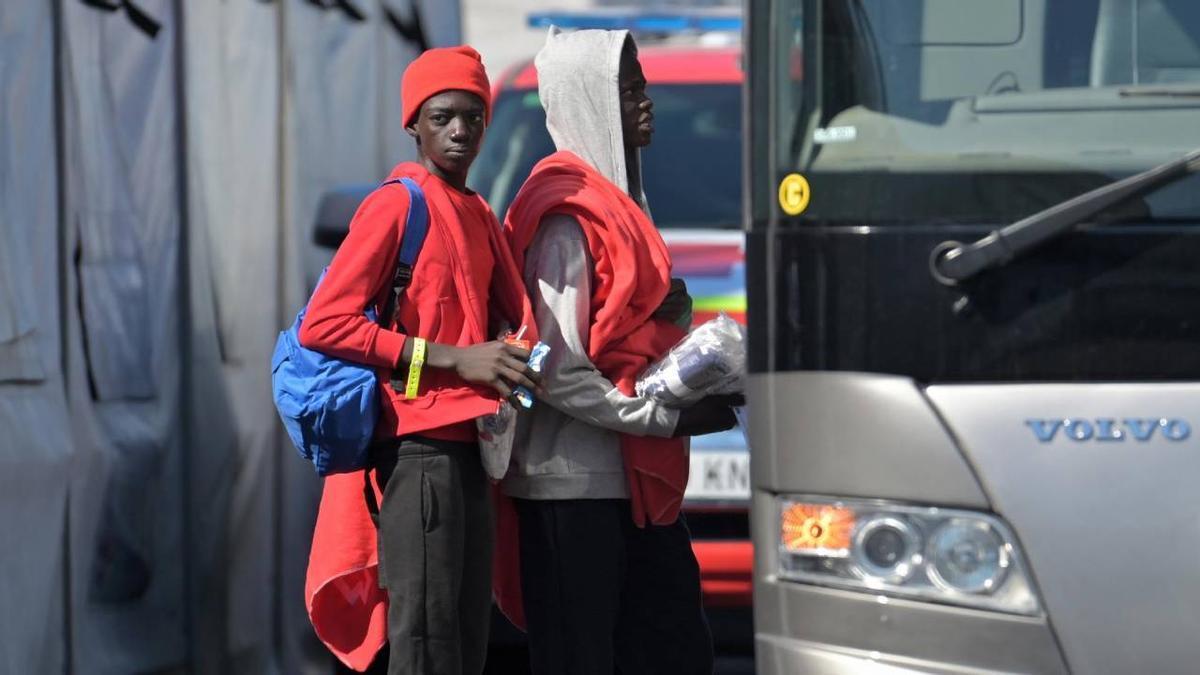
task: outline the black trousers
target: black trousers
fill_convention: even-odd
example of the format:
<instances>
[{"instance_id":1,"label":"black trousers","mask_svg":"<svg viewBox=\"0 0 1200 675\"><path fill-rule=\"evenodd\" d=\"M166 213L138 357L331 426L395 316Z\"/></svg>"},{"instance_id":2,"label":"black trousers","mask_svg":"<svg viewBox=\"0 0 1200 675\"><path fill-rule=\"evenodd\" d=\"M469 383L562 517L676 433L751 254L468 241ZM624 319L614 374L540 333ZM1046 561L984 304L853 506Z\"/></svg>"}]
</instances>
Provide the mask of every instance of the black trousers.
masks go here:
<instances>
[{"instance_id":1,"label":"black trousers","mask_svg":"<svg viewBox=\"0 0 1200 675\"><path fill-rule=\"evenodd\" d=\"M632 521L629 500L517 500L520 528L521 576L533 674L543 675L711 675L713 668L712 638L703 609L698 565L691 547L690 536L682 516L673 525L638 528Z\"/></svg>"},{"instance_id":2,"label":"black trousers","mask_svg":"<svg viewBox=\"0 0 1200 675\"><path fill-rule=\"evenodd\" d=\"M388 675L479 675L486 660L491 603L491 571L494 530L489 488L476 445L410 437L374 451L375 478L383 494L378 517L380 586L388 590Z\"/></svg>"}]
</instances>

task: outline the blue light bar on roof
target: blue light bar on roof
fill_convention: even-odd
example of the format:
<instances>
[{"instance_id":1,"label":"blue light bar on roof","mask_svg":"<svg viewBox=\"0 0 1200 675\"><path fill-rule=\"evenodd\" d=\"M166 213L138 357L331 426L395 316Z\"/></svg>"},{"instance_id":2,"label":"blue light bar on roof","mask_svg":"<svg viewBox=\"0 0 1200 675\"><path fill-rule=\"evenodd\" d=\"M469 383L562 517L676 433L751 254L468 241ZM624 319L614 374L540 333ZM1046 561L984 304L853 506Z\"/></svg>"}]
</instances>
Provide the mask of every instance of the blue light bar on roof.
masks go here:
<instances>
[{"instance_id":1,"label":"blue light bar on roof","mask_svg":"<svg viewBox=\"0 0 1200 675\"><path fill-rule=\"evenodd\" d=\"M637 33L673 34L678 33L739 32L742 28L742 16L734 13L675 13L636 11L596 11L592 12L545 12L533 13L528 16L528 25L532 28L544 28L553 25L567 29L590 29L613 30L625 29Z\"/></svg>"}]
</instances>

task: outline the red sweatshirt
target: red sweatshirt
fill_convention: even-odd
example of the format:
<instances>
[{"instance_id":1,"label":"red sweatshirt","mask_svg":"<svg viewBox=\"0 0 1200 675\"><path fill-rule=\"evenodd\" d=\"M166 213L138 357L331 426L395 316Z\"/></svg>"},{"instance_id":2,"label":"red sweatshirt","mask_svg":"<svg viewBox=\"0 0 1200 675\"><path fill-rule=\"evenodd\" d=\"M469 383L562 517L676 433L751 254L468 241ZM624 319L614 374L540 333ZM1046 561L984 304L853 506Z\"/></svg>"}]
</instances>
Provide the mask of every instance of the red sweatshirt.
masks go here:
<instances>
[{"instance_id":1,"label":"red sweatshirt","mask_svg":"<svg viewBox=\"0 0 1200 675\"><path fill-rule=\"evenodd\" d=\"M652 318L669 291L671 265L667 246L649 218L628 195L575 154L561 150L538 162L510 207L505 226L515 260L522 266L524 255L545 215L553 213L572 216L581 226L594 264L588 354L595 366L626 395L633 395L636 377L684 336L684 331L672 323ZM630 494L632 515L637 526L671 524L677 519L688 479L689 461L686 447L682 439L622 436L621 447ZM519 576L519 548L516 544L519 525L510 503L497 504L497 545L495 557L494 595L503 612L518 626L525 624Z\"/></svg>"},{"instance_id":2,"label":"red sweatshirt","mask_svg":"<svg viewBox=\"0 0 1200 675\"><path fill-rule=\"evenodd\" d=\"M416 163L405 163L396 167L389 178L411 177L423 188L429 207L429 229L411 280L398 305L398 324L387 330L365 318L362 310L372 300L381 312L390 289L409 201L408 194L402 185L386 186L367 197L353 218L349 232L309 304L298 338L303 346L342 358L387 369L381 382L384 405L376 436L387 437L417 433L447 440L475 441L474 418L496 411L498 399L490 389L467 384L450 371L427 368L423 371L418 398L407 400L387 382L400 357L406 336L398 329L440 344L467 346L495 338L488 322L496 249L504 247L497 236L499 225L483 198L458 192ZM512 298L503 298L507 317L519 317ZM406 366L402 364L399 375L406 375Z\"/></svg>"},{"instance_id":3,"label":"red sweatshirt","mask_svg":"<svg viewBox=\"0 0 1200 675\"><path fill-rule=\"evenodd\" d=\"M518 264L523 264L524 254L545 215L551 213L573 216L583 230L594 265L588 357L625 395L633 395L636 378L651 363L659 359L686 334L672 323L651 318L669 291L671 264L666 245L650 219L626 193L570 151L558 151L538 163L510 207L506 221L506 233ZM621 442L635 523L670 524L677 519L688 477L688 457L683 440L622 435Z\"/></svg>"},{"instance_id":4,"label":"red sweatshirt","mask_svg":"<svg viewBox=\"0 0 1200 675\"><path fill-rule=\"evenodd\" d=\"M403 163L394 168L389 178L410 177L423 189L429 209L429 232L414 267L412 279L397 307L398 324L387 330L365 318L362 310L372 301L380 312L389 293L410 198L403 185L389 185L372 193L361 205L350 226L350 230L311 301L298 337L304 347L380 368L383 408L375 436L385 438L416 433L447 440L476 440L474 418L496 412L499 400L491 389L468 384L452 372L425 367L417 399L407 400L390 386L391 371L401 356L405 335L399 329L439 344L466 346L494 339L500 319L514 326L526 324L535 340L536 329L521 277L493 214L480 196L460 193L416 163ZM306 604L316 632L336 656L351 667L364 670L386 639L386 592L377 587L377 535L365 504L363 471L325 478L306 579Z\"/></svg>"}]
</instances>

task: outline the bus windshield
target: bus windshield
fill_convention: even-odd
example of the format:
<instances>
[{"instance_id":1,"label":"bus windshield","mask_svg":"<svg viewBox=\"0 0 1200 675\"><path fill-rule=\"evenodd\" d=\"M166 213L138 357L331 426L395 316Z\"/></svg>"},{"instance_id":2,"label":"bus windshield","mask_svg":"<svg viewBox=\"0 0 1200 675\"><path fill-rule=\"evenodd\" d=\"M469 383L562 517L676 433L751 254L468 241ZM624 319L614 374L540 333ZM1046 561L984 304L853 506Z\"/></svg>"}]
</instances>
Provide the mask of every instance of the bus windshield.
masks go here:
<instances>
[{"instance_id":1,"label":"bus windshield","mask_svg":"<svg viewBox=\"0 0 1200 675\"><path fill-rule=\"evenodd\" d=\"M777 172L805 174L811 186L811 202L799 223L879 224L1001 223L1018 219L1120 178L1179 157L1200 146L1200 3L1195 0L784 0L776 4L774 73ZM1116 207L1106 220L1181 222L1200 220L1200 176L1194 176Z\"/></svg>"}]
</instances>

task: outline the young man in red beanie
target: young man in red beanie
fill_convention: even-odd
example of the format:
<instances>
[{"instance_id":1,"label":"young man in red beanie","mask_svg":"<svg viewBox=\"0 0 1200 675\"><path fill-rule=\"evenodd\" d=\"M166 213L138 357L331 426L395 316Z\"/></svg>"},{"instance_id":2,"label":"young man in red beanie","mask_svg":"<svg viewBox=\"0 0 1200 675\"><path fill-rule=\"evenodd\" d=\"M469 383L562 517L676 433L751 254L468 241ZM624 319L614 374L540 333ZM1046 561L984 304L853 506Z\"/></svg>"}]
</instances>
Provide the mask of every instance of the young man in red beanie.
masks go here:
<instances>
[{"instance_id":1,"label":"young man in red beanie","mask_svg":"<svg viewBox=\"0 0 1200 675\"><path fill-rule=\"evenodd\" d=\"M727 429L735 424L731 398L710 397L682 412L634 395L635 378L682 337L691 317L687 290L670 278L671 264L665 244L652 222L641 187L640 148L649 144L653 130L652 106L633 43L626 31L580 31L563 34L554 29L535 61L548 129L559 151L537 164L507 213L506 231L532 297L541 340L551 346L544 385L548 394L519 429L511 468L502 489L516 501L519 524L520 583L534 675L625 674L712 675L712 642L703 608L698 567L680 510L690 466L684 437ZM500 587L498 598L511 597L508 588Z\"/></svg>"},{"instance_id":2,"label":"young man in red beanie","mask_svg":"<svg viewBox=\"0 0 1200 675\"><path fill-rule=\"evenodd\" d=\"M491 601L492 519L489 487L480 460L474 419L497 411L499 397L508 397L515 385L537 388L526 350L491 339L503 324L514 327L533 321L519 274L493 214L482 198L466 188L467 172L477 154L490 116L490 87L478 54L468 46L428 50L408 67L402 81L403 124L418 146L418 161L397 165L388 178L409 177L421 187L428 205L429 231L388 329L363 317L364 306L382 307L391 286L410 198L403 185L383 185L364 200L310 305L299 336L304 347L396 372L401 386L383 385L384 407L371 451L375 482L382 495L378 516L378 584L387 590L386 631L391 675L478 675L486 658ZM371 530L366 526L362 474L357 479L338 476L327 478L309 568L309 608L319 635L347 665L363 670L382 643L382 598L363 589L361 573L372 568ZM420 378L415 391L405 391L404 379Z\"/></svg>"}]
</instances>

